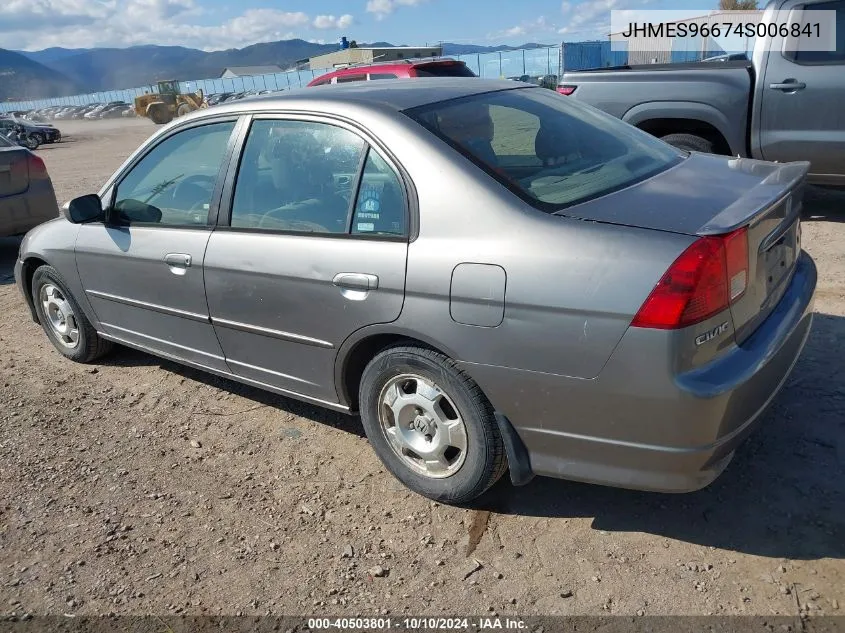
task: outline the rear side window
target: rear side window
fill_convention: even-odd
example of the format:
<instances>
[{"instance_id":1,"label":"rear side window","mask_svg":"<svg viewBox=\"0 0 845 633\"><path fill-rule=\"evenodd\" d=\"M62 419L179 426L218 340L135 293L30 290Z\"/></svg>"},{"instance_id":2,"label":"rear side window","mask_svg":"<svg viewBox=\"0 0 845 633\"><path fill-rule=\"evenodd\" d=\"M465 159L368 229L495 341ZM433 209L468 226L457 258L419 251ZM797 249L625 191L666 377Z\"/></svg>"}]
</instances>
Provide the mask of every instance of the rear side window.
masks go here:
<instances>
[{"instance_id":1,"label":"rear side window","mask_svg":"<svg viewBox=\"0 0 845 633\"><path fill-rule=\"evenodd\" d=\"M368 77L364 74L357 74L353 75L348 75L338 76L336 79L336 83L344 83L360 81L365 81Z\"/></svg>"},{"instance_id":2,"label":"rear side window","mask_svg":"<svg viewBox=\"0 0 845 633\"><path fill-rule=\"evenodd\" d=\"M405 205L400 182L396 174L374 150L369 150L356 200L352 226L352 234L405 235Z\"/></svg>"},{"instance_id":3,"label":"rear side window","mask_svg":"<svg viewBox=\"0 0 845 633\"><path fill-rule=\"evenodd\" d=\"M515 193L539 209L550 212L624 188L669 168L684 159L683 153L655 138L604 113L541 88L525 88L487 93L433 104L406 111L408 115L452 146Z\"/></svg>"},{"instance_id":4,"label":"rear side window","mask_svg":"<svg viewBox=\"0 0 845 633\"><path fill-rule=\"evenodd\" d=\"M399 78L397 74L391 73L370 73L369 76L370 80L393 79Z\"/></svg>"},{"instance_id":5,"label":"rear side window","mask_svg":"<svg viewBox=\"0 0 845 633\"><path fill-rule=\"evenodd\" d=\"M788 50L783 54L786 58L798 64L817 65L845 65L845 0L836 0L829 2L808 4L798 8L802 9L806 12L803 16L803 23L814 23L814 12L823 10L836 11L836 25L835 29L836 39L836 51L809 51L797 49L800 40L793 42L791 48L787 42Z\"/></svg>"},{"instance_id":6,"label":"rear side window","mask_svg":"<svg viewBox=\"0 0 845 633\"><path fill-rule=\"evenodd\" d=\"M475 73L463 63L451 64L445 64L441 63L437 64L422 65L414 67L414 72L417 77L476 77Z\"/></svg>"}]
</instances>

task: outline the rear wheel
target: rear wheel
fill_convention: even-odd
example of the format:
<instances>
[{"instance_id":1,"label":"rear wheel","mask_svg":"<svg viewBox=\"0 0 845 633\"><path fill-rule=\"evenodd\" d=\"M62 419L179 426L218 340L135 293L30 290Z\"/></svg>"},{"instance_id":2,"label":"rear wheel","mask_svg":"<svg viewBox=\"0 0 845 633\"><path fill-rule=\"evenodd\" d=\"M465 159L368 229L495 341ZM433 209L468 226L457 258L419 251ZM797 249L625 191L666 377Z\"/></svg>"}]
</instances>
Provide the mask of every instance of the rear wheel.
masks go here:
<instances>
[{"instance_id":1,"label":"rear wheel","mask_svg":"<svg viewBox=\"0 0 845 633\"><path fill-rule=\"evenodd\" d=\"M91 362L101 357L111 349L112 343L101 338L85 315L68 289L66 284L57 270L50 266L45 265L38 268L33 275L31 290L39 322L56 349L66 357L76 362L85 363Z\"/></svg>"},{"instance_id":2,"label":"rear wheel","mask_svg":"<svg viewBox=\"0 0 845 633\"><path fill-rule=\"evenodd\" d=\"M359 395L361 417L366 434L376 453L389 471L411 490L429 498L448 503L467 503L481 495L501 477L507 466L503 443L490 405L478 386L446 356L429 349L402 346L387 349L376 356L364 370Z\"/></svg>"},{"instance_id":3,"label":"rear wheel","mask_svg":"<svg viewBox=\"0 0 845 633\"><path fill-rule=\"evenodd\" d=\"M705 153L715 153L715 144L709 140L694 134L679 133L675 134L669 134L661 137L661 140L680 149L687 151L693 151Z\"/></svg>"},{"instance_id":4,"label":"rear wheel","mask_svg":"<svg viewBox=\"0 0 845 633\"><path fill-rule=\"evenodd\" d=\"M36 150L40 145L40 141L36 135L26 135L23 139L25 147L30 150Z\"/></svg>"}]
</instances>

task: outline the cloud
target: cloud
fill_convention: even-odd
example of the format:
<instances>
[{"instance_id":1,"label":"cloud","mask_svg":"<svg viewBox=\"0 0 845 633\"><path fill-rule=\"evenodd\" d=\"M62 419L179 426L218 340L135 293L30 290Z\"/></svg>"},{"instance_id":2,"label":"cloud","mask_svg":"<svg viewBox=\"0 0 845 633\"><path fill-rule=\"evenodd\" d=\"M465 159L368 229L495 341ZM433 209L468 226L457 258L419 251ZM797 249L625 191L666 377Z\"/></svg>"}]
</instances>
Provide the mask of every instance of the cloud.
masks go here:
<instances>
[{"instance_id":1,"label":"cloud","mask_svg":"<svg viewBox=\"0 0 845 633\"><path fill-rule=\"evenodd\" d=\"M353 15L345 14L337 18L333 15L319 15L314 18L313 27L317 29L343 29L347 28L353 24L354 20Z\"/></svg>"},{"instance_id":2,"label":"cloud","mask_svg":"<svg viewBox=\"0 0 845 633\"><path fill-rule=\"evenodd\" d=\"M416 6L428 0L368 0L366 7L366 12L375 14L378 20L384 19L388 15L392 13L398 6Z\"/></svg>"},{"instance_id":3,"label":"cloud","mask_svg":"<svg viewBox=\"0 0 845 633\"><path fill-rule=\"evenodd\" d=\"M313 20L305 12L291 12L274 9L249 9L225 23L200 24L196 18L204 13L198 0L0 0L0 40L5 48L37 50L53 46L76 47L128 46L150 44L187 46L208 50L217 50L303 36L298 30L346 28L353 22L352 16L319 15Z\"/></svg>"},{"instance_id":4,"label":"cloud","mask_svg":"<svg viewBox=\"0 0 845 633\"><path fill-rule=\"evenodd\" d=\"M573 6L570 2L563 2L561 10L566 16L566 25L557 30L559 34L570 35L589 33L606 35L610 28L610 11L619 9L625 0L587 0Z\"/></svg>"},{"instance_id":5,"label":"cloud","mask_svg":"<svg viewBox=\"0 0 845 633\"><path fill-rule=\"evenodd\" d=\"M540 16L533 20L524 22L520 24L504 30L488 34L486 39L493 40L521 37L531 34L547 33L556 31L556 27L552 24L548 22L545 16Z\"/></svg>"}]
</instances>

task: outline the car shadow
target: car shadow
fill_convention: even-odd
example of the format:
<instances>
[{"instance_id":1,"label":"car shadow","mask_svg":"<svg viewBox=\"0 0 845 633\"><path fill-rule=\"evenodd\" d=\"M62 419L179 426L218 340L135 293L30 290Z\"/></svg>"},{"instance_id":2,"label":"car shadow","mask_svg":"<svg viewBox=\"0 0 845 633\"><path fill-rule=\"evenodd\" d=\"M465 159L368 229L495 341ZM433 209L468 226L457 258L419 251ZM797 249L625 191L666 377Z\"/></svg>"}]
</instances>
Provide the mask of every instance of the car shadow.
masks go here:
<instances>
[{"instance_id":1,"label":"car shadow","mask_svg":"<svg viewBox=\"0 0 845 633\"><path fill-rule=\"evenodd\" d=\"M506 515L551 518L589 517L595 530L646 533L695 544L766 557L805 560L845 558L845 402L845 374L830 372L845 356L845 317L816 313L810 338L792 375L767 412L756 432L741 446L729 467L714 483L699 492L677 495L641 492L538 477L525 487L512 487L507 475L471 507ZM265 391L131 349L120 348L101 363L110 366L156 366L202 384L229 391L255 403L275 408L364 438L359 419Z\"/></svg>"},{"instance_id":2,"label":"car shadow","mask_svg":"<svg viewBox=\"0 0 845 633\"><path fill-rule=\"evenodd\" d=\"M796 559L845 558L845 372L831 370L845 359L845 318L817 313L807 346L789 379L752 436L740 448L726 471L707 489L680 495L639 492L537 477L527 486L516 488L505 477L475 504L477 508L503 514L538 517L593 517L592 527L597 530L648 533L691 543L767 557Z\"/></svg>"},{"instance_id":3,"label":"car shadow","mask_svg":"<svg viewBox=\"0 0 845 633\"><path fill-rule=\"evenodd\" d=\"M802 215L802 221L816 221L845 222L845 188L838 188L814 186L806 186L804 198L804 207Z\"/></svg>"},{"instance_id":4,"label":"car shadow","mask_svg":"<svg viewBox=\"0 0 845 633\"><path fill-rule=\"evenodd\" d=\"M283 411L364 438L364 432L358 417L345 414L290 398L190 367L130 348L118 346L113 353L99 361L99 365L115 367L132 367L145 366L158 367L187 379L237 395L256 404Z\"/></svg>"}]
</instances>

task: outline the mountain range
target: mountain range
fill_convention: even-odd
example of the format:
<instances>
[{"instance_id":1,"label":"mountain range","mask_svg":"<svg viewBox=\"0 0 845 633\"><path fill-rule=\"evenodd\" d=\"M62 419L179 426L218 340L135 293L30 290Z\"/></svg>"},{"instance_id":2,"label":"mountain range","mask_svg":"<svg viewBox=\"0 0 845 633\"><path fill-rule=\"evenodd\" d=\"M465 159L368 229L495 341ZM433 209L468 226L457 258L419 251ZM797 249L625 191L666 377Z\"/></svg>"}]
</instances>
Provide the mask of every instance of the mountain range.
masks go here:
<instances>
[{"instance_id":1,"label":"mountain range","mask_svg":"<svg viewBox=\"0 0 845 633\"><path fill-rule=\"evenodd\" d=\"M252 45L243 48L209 52L185 47L148 45L125 48L110 48L70 49L57 47L31 52L0 49L0 100L35 99L148 85L162 79L178 79L183 80L219 77L225 67L241 66L278 65L285 69L300 60L337 50L338 44L322 44L293 39ZM443 43L443 55L455 55L513 50L517 48L536 48L544 45L531 43L517 47L503 46L489 46ZM393 46L384 41L360 46Z\"/></svg>"}]
</instances>

